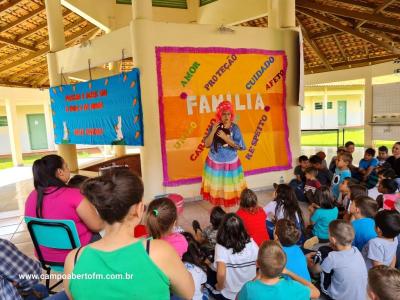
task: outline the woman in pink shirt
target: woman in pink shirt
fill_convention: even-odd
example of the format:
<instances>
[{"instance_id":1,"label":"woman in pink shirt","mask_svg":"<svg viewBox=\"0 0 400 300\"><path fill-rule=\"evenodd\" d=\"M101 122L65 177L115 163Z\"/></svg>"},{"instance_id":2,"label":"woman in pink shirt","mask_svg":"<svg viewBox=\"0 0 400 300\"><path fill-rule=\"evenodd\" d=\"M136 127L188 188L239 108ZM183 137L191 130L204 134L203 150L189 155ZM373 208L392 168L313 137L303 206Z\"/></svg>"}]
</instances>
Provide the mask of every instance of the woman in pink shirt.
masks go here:
<instances>
[{"instance_id":1,"label":"woman in pink shirt","mask_svg":"<svg viewBox=\"0 0 400 300\"><path fill-rule=\"evenodd\" d=\"M35 188L29 195L25 204L25 216L48 219L61 220L74 220L82 246L86 245L93 239L93 232L99 232L103 227L103 222L99 217L95 209L90 202L81 195L79 189L68 187L66 184L70 177L70 171L64 160L59 155L47 155L35 161L32 168ZM69 250L59 250L43 247L41 247L44 258L48 261L59 262L64 262Z\"/></svg>"},{"instance_id":2,"label":"woman in pink shirt","mask_svg":"<svg viewBox=\"0 0 400 300\"><path fill-rule=\"evenodd\" d=\"M181 258L186 251L188 247L188 243L184 236L179 233L174 231L177 219L177 210L176 206L172 200L168 198L160 198L152 201L149 205L147 209L146 224L151 236L155 239L161 239L167 241L177 252Z\"/></svg>"}]
</instances>

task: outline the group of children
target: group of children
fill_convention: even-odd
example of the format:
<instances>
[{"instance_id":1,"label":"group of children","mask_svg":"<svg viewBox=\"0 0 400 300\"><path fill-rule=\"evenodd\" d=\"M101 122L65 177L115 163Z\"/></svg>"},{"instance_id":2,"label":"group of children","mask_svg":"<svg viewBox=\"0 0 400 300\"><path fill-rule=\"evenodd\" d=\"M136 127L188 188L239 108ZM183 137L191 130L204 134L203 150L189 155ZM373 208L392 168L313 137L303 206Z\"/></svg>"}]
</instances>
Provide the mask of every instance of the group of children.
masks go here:
<instances>
[{"instance_id":1,"label":"group of children","mask_svg":"<svg viewBox=\"0 0 400 300\"><path fill-rule=\"evenodd\" d=\"M397 238L400 234L400 202L395 171L384 160L387 149L380 147L378 159L373 149L367 149L358 167L353 166L351 153L355 145L349 141L344 149L340 148L331 165L335 167L333 174L326 166L325 155L321 152L308 158L302 155L295 170L296 178L288 184L275 185L274 199L263 208L258 205L256 194L250 188L242 191L238 212L225 214L221 207L214 207L210 215L210 225L202 230L196 220L192 224L196 235L184 234L196 251L187 251L198 257L182 257L191 270L196 270L196 274L192 274L196 283L197 299L203 299L209 293L216 299L257 299L270 297L276 299L301 299L318 298L320 291L329 299L366 299L368 295L372 299L398 299L400 295L400 272L396 267ZM298 201L307 202L310 216L306 221ZM370 280L379 276L387 276L392 285L383 279ZM176 243L177 252L182 251ZM318 290L311 282L320 286ZM378 194L371 198L372 193ZM374 181L376 186L371 186Z\"/></svg>"}]
</instances>

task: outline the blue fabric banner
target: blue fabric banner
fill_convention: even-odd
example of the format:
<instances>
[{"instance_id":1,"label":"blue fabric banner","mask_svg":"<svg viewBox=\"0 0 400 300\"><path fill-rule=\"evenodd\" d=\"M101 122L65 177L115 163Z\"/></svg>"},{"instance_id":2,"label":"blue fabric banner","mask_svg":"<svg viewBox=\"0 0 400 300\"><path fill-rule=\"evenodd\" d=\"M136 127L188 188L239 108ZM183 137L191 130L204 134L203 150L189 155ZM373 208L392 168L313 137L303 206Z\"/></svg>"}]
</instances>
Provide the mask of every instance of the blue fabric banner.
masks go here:
<instances>
[{"instance_id":1,"label":"blue fabric banner","mask_svg":"<svg viewBox=\"0 0 400 300\"><path fill-rule=\"evenodd\" d=\"M54 127L55 143L60 144L126 145L143 145L143 131L142 112L140 92L139 73L138 69L133 69L132 71L106 78L70 85L64 85L50 88L50 96Z\"/></svg>"}]
</instances>

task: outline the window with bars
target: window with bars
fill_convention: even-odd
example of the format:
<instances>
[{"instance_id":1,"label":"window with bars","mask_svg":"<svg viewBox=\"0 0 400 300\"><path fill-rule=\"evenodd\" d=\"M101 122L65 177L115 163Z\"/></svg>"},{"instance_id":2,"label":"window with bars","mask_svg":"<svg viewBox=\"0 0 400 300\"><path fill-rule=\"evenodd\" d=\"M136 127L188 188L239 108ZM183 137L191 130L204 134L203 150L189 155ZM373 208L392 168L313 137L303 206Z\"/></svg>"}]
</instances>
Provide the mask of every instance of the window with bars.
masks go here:
<instances>
[{"instance_id":1,"label":"window with bars","mask_svg":"<svg viewBox=\"0 0 400 300\"><path fill-rule=\"evenodd\" d=\"M314 104L314 108L315 110L319 110L323 109L323 103L321 102L315 102Z\"/></svg>"},{"instance_id":2,"label":"window with bars","mask_svg":"<svg viewBox=\"0 0 400 300\"><path fill-rule=\"evenodd\" d=\"M211 3L216 1L218 0L200 0L200 6L203 6Z\"/></svg>"},{"instance_id":3,"label":"window with bars","mask_svg":"<svg viewBox=\"0 0 400 300\"><path fill-rule=\"evenodd\" d=\"M5 116L0 116L0 127L4 127L8 126L7 117Z\"/></svg>"},{"instance_id":4,"label":"window with bars","mask_svg":"<svg viewBox=\"0 0 400 300\"><path fill-rule=\"evenodd\" d=\"M333 102L327 102L327 109L332 109L333 107Z\"/></svg>"},{"instance_id":5,"label":"window with bars","mask_svg":"<svg viewBox=\"0 0 400 300\"><path fill-rule=\"evenodd\" d=\"M187 1L185 0L152 0L152 6L159 7L174 8L185 9L189 8L187 6ZM119 4L131 4L132 2L132 0L116 0L116 3Z\"/></svg>"}]
</instances>

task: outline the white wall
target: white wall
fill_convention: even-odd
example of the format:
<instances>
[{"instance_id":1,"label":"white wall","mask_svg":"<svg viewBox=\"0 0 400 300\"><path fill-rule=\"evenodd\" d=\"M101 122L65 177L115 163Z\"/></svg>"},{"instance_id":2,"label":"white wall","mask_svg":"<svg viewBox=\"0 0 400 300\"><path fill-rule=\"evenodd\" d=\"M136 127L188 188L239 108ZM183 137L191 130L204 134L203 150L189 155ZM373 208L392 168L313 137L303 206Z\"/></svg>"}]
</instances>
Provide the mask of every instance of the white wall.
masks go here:
<instances>
[{"instance_id":1,"label":"white wall","mask_svg":"<svg viewBox=\"0 0 400 300\"><path fill-rule=\"evenodd\" d=\"M347 109L346 122L346 126L359 126L364 124L364 86L356 86L352 87L326 87L326 102L332 102L332 109L328 109L325 100L325 87L307 87L305 91L305 101L303 110L301 112L301 129L329 129L338 127L338 101L346 101ZM315 110L315 102L319 102L323 103L323 109L319 110Z\"/></svg>"},{"instance_id":2,"label":"white wall","mask_svg":"<svg viewBox=\"0 0 400 300\"><path fill-rule=\"evenodd\" d=\"M300 109L297 105L298 99L298 68L298 31L257 28L235 27L233 33L222 33L218 31L219 25L206 25L188 24L183 26L178 24L159 23L146 20L136 20L132 22L133 60L141 71L141 85L143 104L145 144L141 152L142 158L142 171L145 187L145 199L150 199L155 195L167 192L177 192L186 197L194 197L199 195L200 184L196 184L173 187L163 187L163 183L161 154L158 101L156 68L155 51L155 46L180 46L203 47L210 46L240 48L253 48L273 50L285 50L288 58L287 85L287 108L289 132L289 140L293 157L293 165L295 165L295 159L300 153ZM292 176L292 170L275 172L246 177L248 185L252 188L256 188L270 186L282 176L288 179Z\"/></svg>"}]
</instances>

